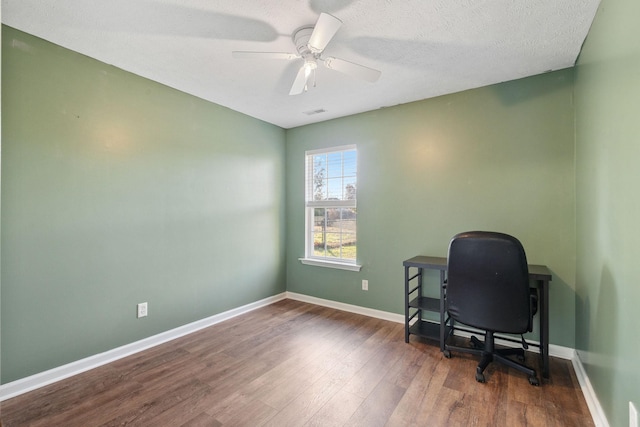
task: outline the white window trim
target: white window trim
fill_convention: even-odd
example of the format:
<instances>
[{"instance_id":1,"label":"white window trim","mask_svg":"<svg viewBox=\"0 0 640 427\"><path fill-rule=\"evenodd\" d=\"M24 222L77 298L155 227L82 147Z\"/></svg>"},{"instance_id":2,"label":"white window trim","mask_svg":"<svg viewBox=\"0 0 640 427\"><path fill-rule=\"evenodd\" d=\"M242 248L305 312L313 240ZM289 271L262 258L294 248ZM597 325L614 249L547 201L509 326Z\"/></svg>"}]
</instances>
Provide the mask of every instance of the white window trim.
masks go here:
<instances>
[{"instance_id":1,"label":"white window trim","mask_svg":"<svg viewBox=\"0 0 640 427\"><path fill-rule=\"evenodd\" d=\"M337 261L318 257L310 258L306 256L298 259L302 264L307 265L345 270L359 272L362 267L355 259L353 262ZM333 201L313 202L315 201L306 202L307 192L306 184L305 187L305 254L313 253L313 242L310 238L307 226L313 222L313 218L308 217L313 213L308 207L321 206L334 206L345 207L345 201ZM357 150L357 147L354 143L349 145L345 145L313 150L305 151L305 162L308 157L318 154L329 153L340 151ZM305 164L305 183L309 178L306 174L309 173ZM358 200L355 200L350 206L355 207Z\"/></svg>"},{"instance_id":2,"label":"white window trim","mask_svg":"<svg viewBox=\"0 0 640 427\"><path fill-rule=\"evenodd\" d=\"M299 258L299 260L302 264L323 267L359 272L363 266L357 264L347 263L325 260L317 258Z\"/></svg>"}]
</instances>

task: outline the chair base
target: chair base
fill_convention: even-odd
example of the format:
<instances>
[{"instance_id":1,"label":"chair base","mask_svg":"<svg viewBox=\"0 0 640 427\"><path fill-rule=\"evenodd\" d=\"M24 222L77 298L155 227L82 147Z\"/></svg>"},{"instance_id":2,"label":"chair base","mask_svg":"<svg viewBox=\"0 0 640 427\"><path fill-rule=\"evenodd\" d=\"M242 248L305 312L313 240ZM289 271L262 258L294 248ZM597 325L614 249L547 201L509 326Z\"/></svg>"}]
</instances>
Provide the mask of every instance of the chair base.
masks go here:
<instances>
[{"instance_id":1,"label":"chair base","mask_svg":"<svg viewBox=\"0 0 640 427\"><path fill-rule=\"evenodd\" d=\"M524 349L518 348L496 349L494 335L492 331L487 331L484 342L472 335L471 342L472 347L461 347L449 345L445 345L445 357L451 358L451 350L478 355L481 357L477 367L475 377L478 382L485 383L485 378L484 371L491 362L498 362L515 369L528 375L529 384L536 386L540 385L535 369L507 357L515 355L524 363Z\"/></svg>"}]
</instances>

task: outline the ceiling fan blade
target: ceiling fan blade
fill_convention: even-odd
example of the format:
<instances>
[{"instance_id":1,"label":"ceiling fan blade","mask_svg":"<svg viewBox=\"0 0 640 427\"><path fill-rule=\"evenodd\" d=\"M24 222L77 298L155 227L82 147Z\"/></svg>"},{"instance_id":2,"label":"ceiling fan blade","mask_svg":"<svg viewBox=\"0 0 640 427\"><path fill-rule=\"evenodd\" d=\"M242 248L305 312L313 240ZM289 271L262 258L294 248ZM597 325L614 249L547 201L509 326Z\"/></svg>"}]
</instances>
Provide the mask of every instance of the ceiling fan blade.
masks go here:
<instances>
[{"instance_id":1,"label":"ceiling fan blade","mask_svg":"<svg viewBox=\"0 0 640 427\"><path fill-rule=\"evenodd\" d=\"M299 70L292 86L290 90L289 95L297 95L303 93L307 82L308 76L304 64Z\"/></svg>"},{"instance_id":2,"label":"ceiling fan blade","mask_svg":"<svg viewBox=\"0 0 640 427\"><path fill-rule=\"evenodd\" d=\"M282 59L289 60L299 58L299 55L291 53L281 52L263 52L241 51L233 51L232 54L233 58L240 59Z\"/></svg>"},{"instance_id":3,"label":"ceiling fan blade","mask_svg":"<svg viewBox=\"0 0 640 427\"><path fill-rule=\"evenodd\" d=\"M308 43L308 46L311 51L315 53L319 53L323 51L334 36L342 24L341 20L327 13L321 13L316 23Z\"/></svg>"},{"instance_id":4,"label":"ceiling fan blade","mask_svg":"<svg viewBox=\"0 0 640 427\"><path fill-rule=\"evenodd\" d=\"M343 73L366 81L373 82L377 81L381 75L380 71L344 60L330 57L324 59L324 63L327 68L338 71Z\"/></svg>"}]
</instances>

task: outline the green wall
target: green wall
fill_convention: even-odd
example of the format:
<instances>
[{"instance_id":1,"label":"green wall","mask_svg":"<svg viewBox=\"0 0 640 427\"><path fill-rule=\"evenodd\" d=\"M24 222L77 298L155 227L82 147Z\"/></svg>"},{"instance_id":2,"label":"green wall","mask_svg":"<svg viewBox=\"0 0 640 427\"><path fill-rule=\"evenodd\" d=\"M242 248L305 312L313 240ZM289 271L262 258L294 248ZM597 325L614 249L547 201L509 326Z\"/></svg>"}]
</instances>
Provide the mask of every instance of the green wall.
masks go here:
<instances>
[{"instance_id":1,"label":"green wall","mask_svg":"<svg viewBox=\"0 0 640 427\"><path fill-rule=\"evenodd\" d=\"M575 244L573 71L566 70L292 129L287 132L287 291L403 314L403 260L418 254L445 256L450 238L457 232L476 229L502 231L517 236L525 247L530 263L548 265L553 273L550 296L550 343L574 347L575 297ZM298 258L304 256L304 150L357 143L359 162L358 203L358 261L363 267L360 273L300 264ZM361 291L361 279L369 279L369 291Z\"/></svg>"},{"instance_id":2,"label":"green wall","mask_svg":"<svg viewBox=\"0 0 640 427\"><path fill-rule=\"evenodd\" d=\"M612 426L628 426L628 402L632 401L640 410L640 336L638 332L638 308L640 301L640 263L638 259L640 244L640 192L638 188L640 181L640 36L640 3L636 0L603 0L582 51L576 69L575 99L576 103L577 224L576 321L576 348L599 400Z\"/></svg>"},{"instance_id":3,"label":"green wall","mask_svg":"<svg viewBox=\"0 0 640 427\"><path fill-rule=\"evenodd\" d=\"M135 341L184 324L285 291L284 251L284 210L285 130L139 77L4 26L2 38L2 338L2 383L7 382ZM136 303L149 302L149 317L136 320Z\"/></svg>"}]
</instances>

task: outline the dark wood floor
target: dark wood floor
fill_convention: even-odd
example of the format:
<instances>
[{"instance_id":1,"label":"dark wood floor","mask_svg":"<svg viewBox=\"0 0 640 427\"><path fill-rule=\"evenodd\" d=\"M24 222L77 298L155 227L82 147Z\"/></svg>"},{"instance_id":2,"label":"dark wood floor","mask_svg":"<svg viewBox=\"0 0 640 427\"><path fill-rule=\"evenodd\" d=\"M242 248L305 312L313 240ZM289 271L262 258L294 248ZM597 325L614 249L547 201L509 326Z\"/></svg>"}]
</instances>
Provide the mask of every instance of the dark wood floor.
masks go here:
<instances>
[{"instance_id":1,"label":"dark wood floor","mask_svg":"<svg viewBox=\"0 0 640 427\"><path fill-rule=\"evenodd\" d=\"M435 345L412 338L411 344L405 344L403 325L290 300L285 300L146 351L1 403L2 426L191 426L500 426L589 426L593 423L570 362L551 358L551 378L538 387L530 386L525 375L495 364L487 369L487 384L476 383L474 376L476 361L471 355L457 355L446 360ZM527 362L538 359L532 355Z\"/></svg>"}]
</instances>

